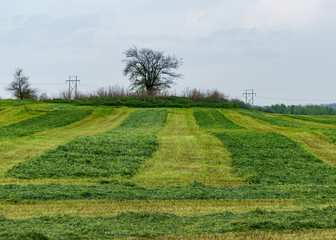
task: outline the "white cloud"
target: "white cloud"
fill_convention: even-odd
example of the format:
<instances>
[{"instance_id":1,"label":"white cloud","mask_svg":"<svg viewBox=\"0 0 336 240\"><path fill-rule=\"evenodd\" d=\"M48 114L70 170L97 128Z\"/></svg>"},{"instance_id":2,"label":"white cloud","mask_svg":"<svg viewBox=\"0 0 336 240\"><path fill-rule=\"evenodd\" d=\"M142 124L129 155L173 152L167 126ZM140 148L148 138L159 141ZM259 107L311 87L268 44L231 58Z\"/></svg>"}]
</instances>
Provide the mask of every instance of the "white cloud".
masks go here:
<instances>
[{"instance_id":1,"label":"white cloud","mask_svg":"<svg viewBox=\"0 0 336 240\"><path fill-rule=\"evenodd\" d=\"M322 7L324 0L259 0L257 4L250 9L245 19L245 27L250 28L258 28L258 29L275 31L282 30L293 30L307 26L308 26L321 15L322 11Z\"/></svg>"}]
</instances>

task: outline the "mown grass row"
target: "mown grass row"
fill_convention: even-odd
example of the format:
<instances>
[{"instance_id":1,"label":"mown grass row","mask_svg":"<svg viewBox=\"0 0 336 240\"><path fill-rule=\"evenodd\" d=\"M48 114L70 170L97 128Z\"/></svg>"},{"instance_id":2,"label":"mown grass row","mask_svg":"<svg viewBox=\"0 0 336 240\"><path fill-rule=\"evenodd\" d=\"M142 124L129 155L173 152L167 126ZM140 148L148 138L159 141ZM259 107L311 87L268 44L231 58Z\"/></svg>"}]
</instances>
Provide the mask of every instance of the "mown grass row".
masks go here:
<instances>
[{"instance_id":1,"label":"mown grass row","mask_svg":"<svg viewBox=\"0 0 336 240\"><path fill-rule=\"evenodd\" d=\"M221 140L232 155L232 161L233 167L238 174L246 182L252 184L332 184L336 183L336 168L330 166L308 153L296 143L285 136L272 132L244 132L229 132L213 133Z\"/></svg>"},{"instance_id":2,"label":"mown grass row","mask_svg":"<svg viewBox=\"0 0 336 240\"><path fill-rule=\"evenodd\" d=\"M168 109L167 121L162 129L157 135L159 145L158 149L153 157L142 165L137 173L132 177L132 181L141 186L152 187L166 185L184 185L196 181L211 185L230 186L242 185L241 179L232 173L231 162L229 154L223 147L222 143L219 139L200 129L196 123L193 114L193 110L189 109Z\"/></svg>"},{"instance_id":3,"label":"mown grass row","mask_svg":"<svg viewBox=\"0 0 336 240\"><path fill-rule=\"evenodd\" d=\"M179 186L164 186L153 188L147 188L138 186L130 182L123 183L112 181L102 180L95 185L71 185L61 184L17 185L13 184L9 185L0 185L0 200L11 202L36 201L61 200L157 200L202 200L225 199L294 199L306 202L322 203L327 202L332 202L336 197L336 185L264 185L248 185L233 187L229 187L211 186L196 182L187 185Z\"/></svg>"},{"instance_id":4,"label":"mown grass row","mask_svg":"<svg viewBox=\"0 0 336 240\"><path fill-rule=\"evenodd\" d=\"M162 127L166 119L166 110L162 109L145 109L132 112L130 116L117 128L112 130L95 136L76 139L67 144L60 146L54 150L49 151L29 161L23 162L8 171L5 176L22 179L55 178L88 178L125 176L128 177L132 176L143 162L149 159L156 150L158 145L155 134L160 127Z\"/></svg>"},{"instance_id":5,"label":"mown grass row","mask_svg":"<svg viewBox=\"0 0 336 240\"><path fill-rule=\"evenodd\" d=\"M87 109L73 108L70 110L59 110L51 111L36 117L31 118L15 123L6 126L0 127L0 137L19 137L31 135L40 132L50 129L64 126L78 121L88 116L92 113L93 109Z\"/></svg>"},{"instance_id":6,"label":"mown grass row","mask_svg":"<svg viewBox=\"0 0 336 240\"><path fill-rule=\"evenodd\" d=\"M22 220L14 220L3 217L0 217L0 237L7 239L105 239L127 237L152 237L169 235L208 234L249 231L254 230L270 231L330 228L336 228L336 207L329 207L324 209L310 209L294 211L287 211L277 212L258 209L245 213L240 213L224 212L206 215L186 217L168 213L157 213L141 212L137 213L127 212L111 217L90 217L62 216L33 218Z\"/></svg>"},{"instance_id":7,"label":"mown grass row","mask_svg":"<svg viewBox=\"0 0 336 240\"><path fill-rule=\"evenodd\" d=\"M332 140L333 143L336 143L336 129L320 129L321 134L322 133Z\"/></svg>"},{"instance_id":8,"label":"mown grass row","mask_svg":"<svg viewBox=\"0 0 336 240\"><path fill-rule=\"evenodd\" d=\"M173 213L179 216L189 216L210 214L214 213L227 211L238 212L247 212L259 208L275 211L280 211L301 210L306 208L307 206L296 200L278 199L267 200L263 199L229 200L220 200L215 200L121 200L69 200L47 201L16 203L0 201L0 212L6 217L13 219L25 219L34 217L51 216L56 216L62 214L85 217L102 216L113 216L125 212L160 212ZM313 206L317 208L322 208L331 205L330 204L314 204Z\"/></svg>"},{"instance_id":9,"label":"mown grass row","mask_svg":"<svg viewBox=\"0 0 336 240\"><path fill-rule=\"evenodd\" d=\"M8 108L0 112L0 127L1 127L13 124L17 122L18 122L44 114L47 112L46 109L41 109L35 110L37 109L31 110L33 109L28 110L27 108L23 108L19 107L21 108Z\"/></svg>"},{"instance_id":10,"label":"mown grass row","mask_svg":"<svg viewBox=\"0 0 336 240\"><path fill-rule=\"evenodd\" d=\"M270 116L260 112L246 111L239 111L239 113L245 116L248 116L257 119L275 126L284 127L301 128L307 126L307 125L301 123L289 121L285 120L275 116Z\"/></svg>"},{"instance_id":11,"label":"mown grass row","mask_svg":"<svg viewBox=\"0 0 336 240\"><path fill-rule=\"evenodd\" d=\"M212 109L206 109L208 110L202 109L194 109L193 113L197 123L201 128L210 129L240 129L244 128L238 125L237 125L227 118L222 114L216 110Z\"/></svg>"},{"instance_id":12,"label":"mown grass row","mask_svg":"<svg viewBox=\"0 0 336 240\"><path fill-rule=\"evenodd\" d=\"M289 117L295 119L302 120L310 122L322 123L327 124L331 124L335 125L336 123L336 117L334 116L312 116L294 115L286 115L284 116Z\"/></svg>"}]
</instances>

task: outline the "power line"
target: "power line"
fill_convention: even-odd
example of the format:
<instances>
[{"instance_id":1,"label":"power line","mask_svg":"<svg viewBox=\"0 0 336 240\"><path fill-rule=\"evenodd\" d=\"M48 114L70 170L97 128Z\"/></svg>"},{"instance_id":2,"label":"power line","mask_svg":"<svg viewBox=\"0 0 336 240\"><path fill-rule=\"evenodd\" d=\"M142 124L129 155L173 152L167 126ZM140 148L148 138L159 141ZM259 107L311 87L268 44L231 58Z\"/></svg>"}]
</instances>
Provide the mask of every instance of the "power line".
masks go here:
<instances>
[{"instance_id":1,"label":"power line","mask_svg":"<svg viewBox=\"0 0 336 240\"><path fill-rule=\"evenodd\" d=\"M255 94L253 89L248 89L244 91L246 92L244 94L243 92L243 97L245 94L245 102L246 104L250 104L253 108L254 102L254 96L256 96L256 92Z\"/></svg>"},{"instance_id":2,"label":"power line","mask_svg":"<svg viewBox=\"0 0 336 240\"><path fill-rule=\"evenodd\" d=\"M65 83L68 83L68 98L69 100L73 98L77 98L78 94L78 84L80 81L77 76L69 76L69 79L65 81L67 82Z\"/></svg>"}]
</instances>

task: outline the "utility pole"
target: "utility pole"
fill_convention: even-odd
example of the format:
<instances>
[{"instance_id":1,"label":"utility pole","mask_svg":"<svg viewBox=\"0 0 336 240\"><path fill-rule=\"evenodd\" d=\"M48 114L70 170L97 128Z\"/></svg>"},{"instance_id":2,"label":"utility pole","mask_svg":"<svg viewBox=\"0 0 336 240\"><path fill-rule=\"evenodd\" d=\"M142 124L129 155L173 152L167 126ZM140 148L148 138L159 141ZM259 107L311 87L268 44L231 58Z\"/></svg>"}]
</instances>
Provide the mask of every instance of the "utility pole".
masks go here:
<instances>
[{"instance_id":1,"label":"utility pole","mask_svg":"<svg viewBox=\"0 0 336 240\"><path fill-rule=\"evenodd\" d=\"M253 108L254 102L254 96L256 96L256 92L255 94L253 89L248 89L244 91L246 92L242 94L245 95L245 102L246 104L250 104Z\"/></svg>"},{"instance_id":2,"label":"utility pole","mask_svg":"<svg viewBox=\"0 0 336 240\"><path fill-rule=\"evenodd\" d=\"M68 98L70 101L73 97L73 99L77 98L78 94L78 84L80 81L77 76L69 76L69 79L65 81L67 82L65 83L68 83Z\"/></svg>"}]
</instances>

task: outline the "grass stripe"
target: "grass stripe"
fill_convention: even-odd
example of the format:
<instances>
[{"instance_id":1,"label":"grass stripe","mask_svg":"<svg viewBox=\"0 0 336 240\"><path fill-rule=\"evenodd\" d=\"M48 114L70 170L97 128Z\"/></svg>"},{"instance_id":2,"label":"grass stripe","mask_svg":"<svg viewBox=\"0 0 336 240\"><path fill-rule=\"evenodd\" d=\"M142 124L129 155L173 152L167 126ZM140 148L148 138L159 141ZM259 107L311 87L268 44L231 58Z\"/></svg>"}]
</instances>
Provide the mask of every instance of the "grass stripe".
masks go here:
<instances>
[{"instance_id":1,"label":"grass stripe","mask_svg":"<svg viewBox=\"0 0 336 240\"><path fill-rule=\"evenodd\" d=\"M315 132L284 132L281 134L283 134L292 139L296 141L308 152L319 159L323 160L326 163L334 167L336 167L336 145L332 143L331 143L330 139L329 139L323 135Z\"/></svg>"},{"instance_id":2,"label":"grass stripe","mask_svg":"<svg viewBox=\"0 0 336 240\"><path fill-rule=\"evenodd\" d=\"M22 219L36 217L64 215L80 216L84 217L103 216L113 216L125 212L163 212L172 213L181 216L189 216L210 214L224 211L241 212L245 212L260 208L267 210L279 211L283 211L303 209L305 205L297 204L292 200L263 200L167 200L163 201L157 200L127 200L123 201L105 200L54 201L40 202L16 203L0 202L0 213L5 216L12 219Z\"/></svg>"},{"instance_id":3,"label":"grass stripe","mask_svg":"<svg viewBox=\"0 0 336 240\"><path fill-rule=\"evenodd\" d=\"M243 127L237 125L227 118L222 114L218 111L213 109L194 109L193 112L196 122L201 128L210 129L242 129Z\"/></svg>"},{"instance_id":4,"label":"grass stripe","mask_svg":"<svg viewBox=\"0 0 336 240\"><path fill-rule=\"evenodd\" d=\"M49 151L29 161L25 161L14 167L7 172L8 177L24 179L53 178L78 178L119 177L128 177L132 176L143 162L150 158L157 148L157 140L155 136L158 127L162 126L166 120L166 109L145 109L133 111L130 115L118 128L95 136L76 139L64 145L59 146L57 149Z\"/></svg>"},{"instance_id":5,"label":"grass stripe","mask_svg":"<svg viewBox=\"0 0 336 240\"><path fill-rule=\"evenodd\" d=\"M262 123L262 122L257 120L254 118L244 115L240 114L240 112L232 110L228 111L229 110L220 110L226 117L235 123L249 130L256 131L276 131L280 129L279 127L266 124Z\"/></svg>"},{"instance_id":6,"label":"grass stripe","mask_svg":"<svg viewBox=\"0 0 336 240\"><path fill-rule=\"evenodd\" d=\"M329 124L335 125L336 123L336 116L324 116L320 115L316 116L312 115L284 115L287 117L300 120L304 120L304 121L320 123Z\"/></svg>"},{"instance_id":7,"label":"grass stripe","mask_svg":"<svg viewBox=\"0 0 336 240\"><path fill-rule=\"evenodd\" d=\"M18 137L31 135L40 132L50 129L64 126L73 123L82 119L88 116L92 113L92 109L81 109L75 108L71 110L57 110L45 113L45 114L35 117L24 120L10 125L4 126L0 128L0 137Z\"/></svg>"},{"instance_id":8,"label":"grass stripe","mask_svg":"<svg viewBox=\"0 0 336 240\"><path fill-rule=\"evenodd\" d=\"M336 143L336 129L320 129L319 131L329 138L333 143Z\"/></svg>"},{"instance_id":9,"label":"grass stripe","mask_svg":"<svg viewBox=\"0 0 336 240\"><path fill-rule=\"evenodd\" d=\"M44 111L40 111L42 110L37 111L33 110L29 110L22 108L8 108L10 109L6 109L0 112L0 127L6 126L9 125L35 117L47 113Z\"/></svg>"},{"instance_id":10,"label":"grass stripe","mask_svg":"<svg viewBox=\"0 0 336 240\"><path fill-rule=\"evenodd\" d=\"M159 149L154 156L141 167L136 175L132 179L132 181L142 186L150 187L164 185L183 185L196 181L211 185L234 186L242 184L241 180L232 173L231 160L228 152L223 147L221 142L216 138L200 130L195 121L193 115L192 110L188 109L169 109L167 121L165 127L158 134Z\"/></svg>"},{"instance_id":11,"label":"grass stripe","mask_svg":"<svg viewBox=\"0 0 336 240\"><path fill-rule=\"evenodd\" d=\"M232 232L241 232L254 230L265 231L303 230L327 228L336 228L335 214L336 212L336 207L329 207L324 209L310 209L291 211L283 211L277 212L258 209L249 212L239 213L226 212L187 217L188 216L179 216L169 213L151 213L147 212L131 213L122 213L116 216L106 217L93 217L63 216L32 218L20 220L15 220L1 217L0 224L0 237L8 239L27 239L33 233L43 239L47 237L53 239L104 239L126 237L153 237L175 235L187 235L214 234Z\"/></svg>"},{"instance_id":12,"label":"grass stripe","mask_svg":"<svg viewBox=\"0 0 336 240\"><path fill-rule=\"evenodd\" d=\"M272 132L230 132L214 133L224 144L232 154L233 166L238 175L242 177L245 182L253 184L323 184L336 182L336 169L324 163L319 159L308 153L296 143L285 136Z\"/></svg>"},{"instance_id":13,"label":"grass stripe","mask_svg":"<svg viewBox=\"0 0 336 240\"><path fill-rule=\"evenodd\" d=\"M284 185L280 186L276 185L257 185L230 187L220 187L204 185L196 182L185 186L172 186L152 188L146 188L137 186L131 183L123 183L102 181L103 185L76 185L54 184L28 185L0 185L0 200L14 202L30 201L63 200L158 200L202 200L225 199L296 199L306 202L332 202L336 197L336 185Z\"/></svg>"},{"instance_id":14,"label":"grass stripe","mask_svg":"<svg viewBox=\"0 0 336 240\"><path fill-rule=\"evenodd\" d=\"M285 127L300 128L307 126L306 125L301 123L290 121L277 117L280 115L271 115L259 112L251 111L239 111L240 114L254 118L262 121L269 124L281 127Z\"/></svg>"},{"instance_id":15,"label":"grass stripe","mask_svg":"<svg viewBox=\"0 0 336 240\"><path fill-rule=\"evenodd\" d=\"M132 110L126 109L115 109L105 116L99 114L94 114L78 122L58 129L58 131L54 130L47 131L42 134L45 136L34 135L25 137L8 139L0 141L0 153L1 157L0 166L0 181L4 183L17 183L21 181L14 179L4 179L4 173L9 169L21 162L29 160L34 157L40 155L48 150L53 149L60 145L68 142L79 136L91 136L96 134L119 126L124 119L129 115ZM41 183L44 180L39 180L35 182ZM49 183L51 181L46 179L45 183ZM97 127L95 124L97 123L101 124Z\"/></svg>"}]
</instances>

